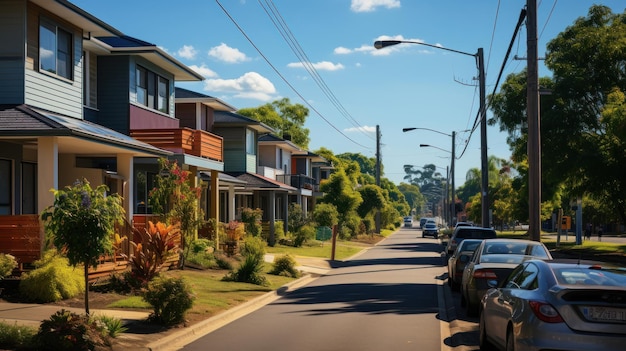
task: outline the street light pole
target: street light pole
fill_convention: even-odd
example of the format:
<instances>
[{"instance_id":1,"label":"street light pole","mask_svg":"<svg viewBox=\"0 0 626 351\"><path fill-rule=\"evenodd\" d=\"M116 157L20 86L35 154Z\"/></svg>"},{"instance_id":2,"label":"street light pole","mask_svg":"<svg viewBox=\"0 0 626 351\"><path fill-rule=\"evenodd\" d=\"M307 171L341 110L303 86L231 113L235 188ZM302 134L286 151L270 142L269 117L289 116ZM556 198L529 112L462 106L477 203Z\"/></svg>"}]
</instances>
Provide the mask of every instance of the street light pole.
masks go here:
<instances>
[{"instance_id":1,"label":"street light pole","mask_svg":"<svg viewBox=\"0 0 626 351\"><path fill-rule=\"evenodd\" d=\"M375 49L381 49L386 47L404 43L421 45L474 57L477 62L479 84L480 104L479 110L481 129L481 218L483 227L490 227L489 214L488 179L487 137L486 104L485 105L486 93L486 88L484 66L484 57L483 48L479 48L476 54L469 53L439 46L416 41L396 40L383 40L374 42Z\"/></svg>"}]
</instances>

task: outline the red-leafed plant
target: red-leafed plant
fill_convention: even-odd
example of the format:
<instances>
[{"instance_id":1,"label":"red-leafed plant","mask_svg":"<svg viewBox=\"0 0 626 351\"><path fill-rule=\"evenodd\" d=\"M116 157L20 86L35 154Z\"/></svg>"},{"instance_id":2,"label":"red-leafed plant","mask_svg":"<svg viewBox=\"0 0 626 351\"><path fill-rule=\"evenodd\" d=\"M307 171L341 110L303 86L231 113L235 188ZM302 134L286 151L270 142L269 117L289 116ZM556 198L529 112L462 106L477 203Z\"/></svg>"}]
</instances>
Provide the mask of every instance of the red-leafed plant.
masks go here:
<instances>
[{"instance_id":1,"label":"red-leafed plant","mask_svg":"<svg viewBox=\"0 0 626 351\"><path fill-rule=\"evenodd\" d=\"M141 239L139 243L132 242L133 252L131 255L131 264L133 276L137 279L144 282L148 282L158 274L169 256L178 253L178 244L180 241L180 229L178 225L171 225L167 226L161 222L154 223L150 221L148 226L143 232L137 231Z\"/></svg>"}]
</instances>

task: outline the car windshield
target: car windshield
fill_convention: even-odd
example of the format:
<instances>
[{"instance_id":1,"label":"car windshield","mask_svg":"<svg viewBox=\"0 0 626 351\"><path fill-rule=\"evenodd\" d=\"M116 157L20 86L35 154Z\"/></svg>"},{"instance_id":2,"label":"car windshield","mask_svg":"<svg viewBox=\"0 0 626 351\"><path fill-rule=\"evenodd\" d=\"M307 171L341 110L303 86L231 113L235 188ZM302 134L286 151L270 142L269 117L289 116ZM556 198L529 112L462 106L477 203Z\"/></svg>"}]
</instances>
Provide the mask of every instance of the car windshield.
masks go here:
<instances>
[{"instance_id":1,"label":"car windshield","mask_svg":"<svg viewBox=\"0 0 626 351\"><path fill-rule=\"evenodd\" d=\"M571 266L573 267L555 268L554 270L557 281L561 284L578 284L593 285L616 286L626 286L626 270L622 269L596 269L578 266Z\"/></svg>"},{"instance_id":2,"label":"car windshield","mask_svg":"<svg viewBox=\"0 0 626 351\"><path fill-rule=\"evenodd\" d=\"M494 242L487 242L484 246L482 250L482 255L504 254L517 255L525 255L537 257L542 258L548 258L550 257L546 250L543 246L532 243L495 242Z\"/></svg>"}]
</instances>

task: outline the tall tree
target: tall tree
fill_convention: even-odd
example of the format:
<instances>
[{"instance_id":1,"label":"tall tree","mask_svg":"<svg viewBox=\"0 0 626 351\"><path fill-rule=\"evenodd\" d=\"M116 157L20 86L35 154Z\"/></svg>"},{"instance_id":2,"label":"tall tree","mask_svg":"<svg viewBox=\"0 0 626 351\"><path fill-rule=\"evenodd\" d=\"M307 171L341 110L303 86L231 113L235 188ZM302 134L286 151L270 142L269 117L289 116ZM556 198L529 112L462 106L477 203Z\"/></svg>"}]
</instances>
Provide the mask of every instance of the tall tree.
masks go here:
<instances>
[{"instance_id":1,"label":"tall tree","mask_svg":"<svg viewBox=\"0 0 626 351\"><path fill-rule=\"evenodd\" d=\"M290 140L297 145L307 150L310 140L309 133L309 129L304 127L309 111L303 104L292 104L288 98L284 98L255 108L244 108L237 111L240 114L260 121L268 125L274 129L279 137Z\"/></svg>"},{"instance_id":2,"label":"tall tree","mask_svg":"<svg viewBox=\"0 0 626 351\"><path fill-rule=\"evenodd\" d=\"M626 76L624 69L626 58L626 13L613 14L607 6L593 5L586 16L579 18L569 27L547 44L546 65L553 73L553 77L540 79L541 88L549 88L551 95L541 95L542 198L555 203L560 196L563 184L572 197L580 197L587 193L592 198L610 205L613 210L612 217L626 224L626 174L619 171L626 161L624 124L626 112L623 106L626 89ZM503 129L509 131L509 139L517 139L514 145L514 161L521 163L525 158L526 143L525 114L525 73L508 77L500 92L490 98L494 117Z\"/></svg>"}]
</instances>

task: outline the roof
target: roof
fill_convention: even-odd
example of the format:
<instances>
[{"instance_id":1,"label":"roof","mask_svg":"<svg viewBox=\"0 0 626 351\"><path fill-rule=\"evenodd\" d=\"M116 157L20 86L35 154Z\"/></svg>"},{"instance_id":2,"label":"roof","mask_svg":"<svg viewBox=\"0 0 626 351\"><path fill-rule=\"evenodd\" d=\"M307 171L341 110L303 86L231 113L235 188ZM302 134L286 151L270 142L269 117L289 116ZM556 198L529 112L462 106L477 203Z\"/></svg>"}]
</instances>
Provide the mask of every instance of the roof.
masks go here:
<instances>
[{"instance_id":1,"label":"roof","mask_svg":"<svg viewBox=\"0 0 626 351\"><path fill-rule=\"evenodd\" d=\"M214 127L228 127L235 126L248 127L256 130L261 133L270 133L275 132L271 127L257 120L232 112L226 111L215 111L214 116Z\"/></svg>"},{"instance_id":2,"label":"roof","mask_svg":"<svg viewBox=\"0 0 626 351\"><path fill-rule=\"evenodd\" d=\"M167 156L173 154L166 150L160 149L126 135L91 122L57 114L25 105L0 105L0 137L30 137L49 136L68 137L90 142L89 145L82 144L83 148L77 148L73 151L92 152L96 150L104 150L106 146L128 149L152 156Z\"/></svg>"},{"instance_id":3,"label":"roof","mask_svg":"<svg viewBox=\"0 0 626 351\"><path fill-rule=\"evenodd\" d=\"M292 153L292 158L307 158L311 159L312 162L324 163L328 163L327 159L319 155L307 150L303 150L301 151Z\"/></svg>"},{"instance_id":4,"label":"roof","mask_svg":"<svg viewBox=\"0 0 626 351\"><path fill-rule=\"evenodd\" d=\"M175 101L178 103L201 103L210 107L216 111L236 111L236 108L217 98L207 95L179 87L175 87Z\"/></svg>"},{"instance_id":5,"label":"roof","mask_svg":"<svg viewBox=\"0 0 626 351\"><path fill-rule=\"evenodd\" d=\"M113 55L134 55L142 57L174 75L176 81L199 81L204 80L204 77L189 67L185 65L154 44L143 41L126 35L121 36L101 36L94 38L90 38L91 41L96 42L107 49Z\"/></svg>"},{"instance_id":6,"label":"roof","mask_svg":"<svg viewBox=\"0 0 626 351\"><path fill-rule=\"evenodd\" d=\"M247 184L245 188L248 190L274 190L291 192L298 191L295 187L279 182L275 180L258 174L243 172L228 172L228 174L238 179L246 182Z\"/></svg>"},{"instance_id":7,"label":"roof","mask_svg":"<svg viewBox=\"0 0 626 351\"><path fill-rule=\"evenodd\" d=\"M294 152L301 151L302 149L289 140L284 139L277 136L273 134L265 134L258 137L259 145L274 145L288 149Z\"/></svg>"}]
</instances>

